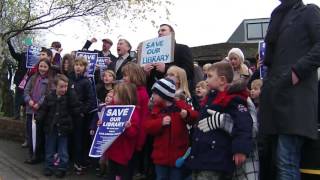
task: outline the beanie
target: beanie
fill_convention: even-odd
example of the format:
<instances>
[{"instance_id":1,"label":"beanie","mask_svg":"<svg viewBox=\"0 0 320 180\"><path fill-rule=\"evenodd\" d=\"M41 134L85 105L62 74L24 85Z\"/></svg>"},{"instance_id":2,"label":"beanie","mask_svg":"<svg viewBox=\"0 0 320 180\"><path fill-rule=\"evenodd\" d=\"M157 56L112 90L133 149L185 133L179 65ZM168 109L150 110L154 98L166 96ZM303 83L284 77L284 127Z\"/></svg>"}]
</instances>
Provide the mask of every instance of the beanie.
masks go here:
<instances>
[{"instance_id":1,"label":"beanie","mask_svg":"<svg viewBox=\"0 0 320 180\"><path fill-rule=\"evenodd\" d=\"M240 50L242 49L237 48L233 48L229 51L228 56L230 59L230 55L233 54L237 55L239 58L242 64L244 61L244 55L242 51Z\"/></svg>"},{"instance_id":2,"label":"beanie","mask_svg":"<svg viewBox=\"0 0 320 180\"><path fill-rule=\"evenodd\" d=\"M176 88L174 81L168 78L164 78L159 80L153 85L152 89L152 93L153 92L157 94L164 99L173 102L171 101L175 101L174 100Z\"/></svg>"}]
</instances>

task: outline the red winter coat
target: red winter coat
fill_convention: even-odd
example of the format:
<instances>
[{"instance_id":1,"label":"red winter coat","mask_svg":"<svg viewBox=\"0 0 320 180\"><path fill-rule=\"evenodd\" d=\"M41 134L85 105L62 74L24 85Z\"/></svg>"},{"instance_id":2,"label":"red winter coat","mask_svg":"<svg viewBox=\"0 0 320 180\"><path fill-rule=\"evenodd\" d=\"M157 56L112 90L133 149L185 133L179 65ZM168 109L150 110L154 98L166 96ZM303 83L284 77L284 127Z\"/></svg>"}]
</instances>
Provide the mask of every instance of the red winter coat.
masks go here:
<instances>
[{"instance_id":1,"label":"red winter coat","mask_svg":"<svg viewBox=\"0 0 320 180\"><path fill-rule=\"evenodd\" d=\"M131 121L131 126L124 131L112 144L110 148L105 152L107 158L112 160L118 163L123 165L127 165L129 160L132 158L135 149L137 136L139 131L139 113L137 109L135 109L131 118L130 123Z\"/></svg>"},{"instance_id":2,"label":"red winter coat","mask_svg":"<svg viewBox=\"0 0 320 180\"><path fill-rule=\"evenodd\" d=\"M135 149L138 151L141 151L144 145L146 138L146 133L144 129L143 127L142 129L142 125L148 116L148 105L149 97L145 86L140 86L137 88L138 104L139 109L138 109L140 121L139 128L140 126L139 130L136 147Z\"/></svg>"},{"instance_id":3,"label":"red winter coat","mask_svg":"<svg viewBox=\"0 0 320 180\"><path fill-rule=\"evenodd\" d=\"M186 104L184 101L175 102L172 106L167 107L155 106L145 122L144 127L147 133L154 136L153 150L152 155L153 162L157 165L174 166L177 159L185 154L186 151L189 146L189 134L186 125L187 124L186 120L182 119L180 115L181 107L188 111L188 121L193 121L197 119L198 113L192 110L191 106ZM163 117L169 115L171 118L171 124L167 126L162 126L162 121Z\"/></svg>"}]
</instances>

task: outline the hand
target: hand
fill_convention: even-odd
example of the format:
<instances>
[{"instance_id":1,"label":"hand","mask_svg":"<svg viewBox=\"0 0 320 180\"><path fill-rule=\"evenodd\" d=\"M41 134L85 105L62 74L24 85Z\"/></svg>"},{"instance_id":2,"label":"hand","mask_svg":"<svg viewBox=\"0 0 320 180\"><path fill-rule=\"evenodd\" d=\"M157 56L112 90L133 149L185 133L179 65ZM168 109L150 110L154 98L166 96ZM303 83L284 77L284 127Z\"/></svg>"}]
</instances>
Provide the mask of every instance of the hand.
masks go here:
<instances>
[{"instance_id":1,"label":"hand","mask_svg":"<svg viewBox=\"0 0 320 180\"><path fill-rule=\"evenodd\" d=\"M188 113L185 109L182 109L180 113L181 117L181 118L185 119L187 117Z\"/></svg>"},{"instance_id":2,"label":"hand","mask_svg":"<svg viewBox=\"0 0 320 180\"><path fill-rule=\"evenodd\" d=\"M38 105L40 104L35 103L33 106L34 109L37 110L38 110L40 106Z\"/></svg>"},{"instance_id":3,"label":"hand","mask_svg":"<svg viewBox=\"0 0 320 180\"><path fill-rule=\"evenodd\" d=\"M129 128L131 126L131 122L129 121L128 120L125 124L125 129Z\"/></svg>"},{"instance_id":4,"label":"hand","mask_svg":"<svg viewBox=\"0 0 320 180\"><path fill-rule=\"evenodd\" d=\"M101 125L103 121L99 119L97 122L97 125L100 126Z\"/></svg>"},{"instance_id":5,"label":"hand","mask_svg":"<svg viewBox=\"0 0 320 180\"><path fill-rule=\"evenodd\" d=\"M212 116L210 116L199 121L198 126L198 128L204 132L208 132L208 131L216 129L221 127L224 115L223 114L213 110L209 109L206 111Z\"/></svg>"},{"instance_id":6,"label":"hand","mask_svg":"<svg viewBox=\"0 0 320 180\"><path fill-rule=\"evenodd\" d=\"M92 43L98 42L97 41L97 40L94 36L90 41Z\"/></svg>"},{"instance_id":7,"label":"hand","mask_svg":"<svg viewBox=\"0 0 320 180\"><path fill-rule=\"evenodd\" d=\"M110 59L106 59L105 64L110 65L112 61Z\"/></svg>"},{"instance_id":8,"label":"hand","mask_svg":"<svg viewBox=\"0 0 320 180\"><path fill-rule=\"evenodd\" d=\"M165 73L165 64L163 63L155 63L156 70L160 72Z\"/></svg>"},{"instance_id":9,"label":"hand","mask_svg":"<svg viewBox=\"0 0 320 180\"><path fill-rule=\"evenodd\" d=\"M59 48L58 51L59 55L63 50L63 48Z\"/></svg>"},{"instance_id":10,"label":"hand","mask_svg":"<svg viewBox=\"0 0 320 180\"><path fill-rule=\"evenodd\" d=\"M33 107L34 105L34 101L33 100L29 100L28 105L29 103L29 106Z\"/></svg>"},{"instance_id":11,"label":"hand","mask_svg":"<svg viewBox=\"0 0 320 180\"><path fill-rule=\"evenodd\" d=\"M162 125L165 126L172 124L171 123L171 117L169 116L165 116L162 121Z\"/></svg>"},{"instance_id":12,"label":"hand","mask_svg":"<svg viewBox=\"0 0 320 180\"><path fill-rule=\"evenodd\" d=\"M298 83L299 83L299 79L295 72L293 70L292 72L292 84L295 85Z\"/></svg>"},{"instance_id":13,"label":"hand","mask_svg":"<svg viewBox=\"0 0 320 180\"><path fill-rule=\"evenodd\" d=\"M90 130L90 134L92 137L95 133L95 131L94 130Z\"/></svg>"},{"instance_id":14,"label":"hand","mask_svg":"<svg viewBox=\"0 0 320 180\"><path fill-rule=\"evenodd\" d=\"M155 67L151 64L145 64L143 67L144 71L148 73Z\"/></svg>"},{"instance_id":15,"label":"hand","mask_svg":"<svg viewBox=\"0 0 320 180\"><path fill-rule=\"evenodd\" d=\"M244 163L246 159L246 155L241 153L236 153L238 154L233 155L233 161L234 161L236 166L239 166L243 164Z\"/></svg>"}]
</instances>

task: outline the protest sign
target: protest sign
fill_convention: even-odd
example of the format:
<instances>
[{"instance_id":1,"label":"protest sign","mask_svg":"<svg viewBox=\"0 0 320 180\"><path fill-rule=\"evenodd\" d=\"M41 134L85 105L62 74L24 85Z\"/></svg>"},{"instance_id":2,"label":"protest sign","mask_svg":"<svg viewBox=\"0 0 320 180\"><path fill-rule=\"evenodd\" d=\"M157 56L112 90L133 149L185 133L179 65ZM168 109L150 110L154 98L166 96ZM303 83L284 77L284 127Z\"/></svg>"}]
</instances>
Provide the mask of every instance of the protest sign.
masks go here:
<instances>
[{"instance_id":1,"label":"protest sign","mask_svg":"<svg viewBox=\"0 0 320 180\"><path fill-rule=\"evenodd\" d=\"M112 106L107 106L102 109L101 117L98 118L102 119L102 124L98 127L92 144L90 149L89 156L92 157L100 157L124 131L126 122L130 120L136 106L132 105L114 105Z\"/></svg>"},{"instance_id":2,"label":"protest sign","mask_svg":"<svg viewBox=\"0 0 320 180\"><path fill-rule=\"evenodd\" d=\"M91 77L94 76L95 68L97 62L98 56L98 54L96 53L91 53L79 51L76 53L76 57L81 56L85 57L86 58L88 62L87 71L87 76Z\"/></svg>"},{"instance_id":3,"label":"protest sign","mask_svg":"<svg viewBox=\"0 0 320 180\"><path fill-rule=\"evenodd\" d=\"M32 46L28 46L26 56L26 68L31 68L38 63L41 49L40 47L34 46L30 45Z\"/></svg>"},{"instance_id":4,"label":"protest sign","mask_svg":"<svg viewBox=\"0 0 320 180\"><path fill-rule=\"evenodd\" d=\"M153 63L168 63L173 62L174 58L174 47L175 43L174 38L174 33L170 35L152 39L142 42L141 50L139 51L138 60L139 64L142 65Z\"/></svg>"},{"instance_id":5,"label":"protest sign","mask_svg":"<svg viewBox=\"0 0 320 180\"><path fill-rule=\"evenodd\" d=\"M263 79L266 75L267 71L267 67L264 64L265 57L266 43L264 41L260 41L258 46L259 56L259 62L260 68L259 66L260 75L260 79Z\"/></svg>"},{"instance_id":6,"label":"protest sign","mask_svg":"<svg viewBox=\"0 0 320 180\"><path fill-rule=\"evenodd\" d=\"M110 57L98 57L96 65L100 67L107 67L110 62L111 62Z\"/></svg>"}]
</instances>

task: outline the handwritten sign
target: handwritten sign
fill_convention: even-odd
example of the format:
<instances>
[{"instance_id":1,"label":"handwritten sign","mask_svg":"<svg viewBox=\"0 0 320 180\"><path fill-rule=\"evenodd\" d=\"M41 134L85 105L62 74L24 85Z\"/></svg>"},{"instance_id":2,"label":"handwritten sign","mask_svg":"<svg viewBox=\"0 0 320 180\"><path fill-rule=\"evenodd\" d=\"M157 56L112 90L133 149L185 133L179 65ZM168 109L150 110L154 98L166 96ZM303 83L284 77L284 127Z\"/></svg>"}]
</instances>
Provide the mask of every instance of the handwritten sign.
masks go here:
<instances>
[{"instance_id":1,"label":"handwritten sign","mask_svg":"<svg viewBox=\"0 0 320 180\"><path fill-rule=\"evenodd\" d=\"M98 56L98 55L99 54L95 53L81 52L79 50L76 54L76 57L81 56L85 57L86 58L88 62L87 71L87 76L91 77L94 76L95 68L97 62Z\"/></svg>"},{"instance_id":2,"label":"handwritten sign","mask_svg":"<svg viewBox=\"0 0 320 180\"><path fill-rule=\"evenodd\" d=\"M26 56L26 68L34 68L32 67L38 63L41 49L41 47L34 46L30 45L32 46L28 46Z\"/></svg>"},{"instance_id":3,"label":"handwritten sign","mask_svg":"<svg viewBox=\"0 0 320 180\"><path fill-rule=\"evenodd\" d=\"M109 63L110 61L111 63L110 57L98 57L96 65L100 67L107 67Z\"/></svg>"},{"instance_id":4,"label":"handwritten sign","mask_svg":"<svg viewBox=\"0 0 320 180\"><path fill-rule=\"evenodd\" d=\"M124 131L126 122L130 120L135 108L135 106L131 105L115 105L113 106L107 106L102 109L101 118L103 122L102 123L98 128L95 135L93 142L90 149L89 156L92 157L100 157Z\"/></svg>"},{"instance_id":5,"label":"handwritten sign","mask_svg":"<svg viewBox=\"0 0 320 180\"><path fill-rule=\"evenodd\" d=\"M266 45L267 44L263 41L260 41L258 46L259 54L259 59L260 69L259 67L260 75L260 79L263 79L266 75L267 71L267 67L263 64L265 59Z\"/></svg>"},{"instance_id":6,"label":"handwritten sign","mask_svg":"<svg viewBox=\"0 0 320 180\"><path fill-rule=\"evenodd\" d=\"M143 65L153 63L169 63L173 61L174 59L174 47L175 43L173 34L170 35L152 39L142 42L142 45L140 53L138 57L139 57L138 61L140 65Z\"/></svg>"}]
</instances>

